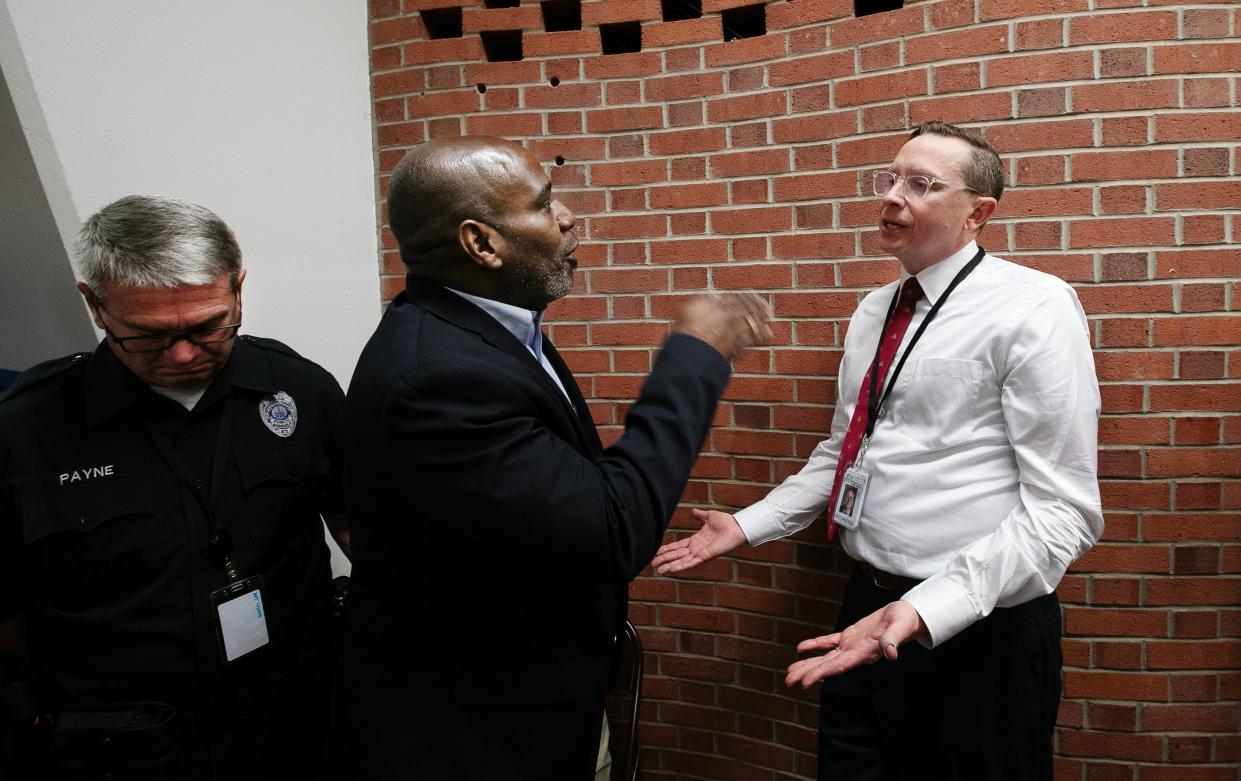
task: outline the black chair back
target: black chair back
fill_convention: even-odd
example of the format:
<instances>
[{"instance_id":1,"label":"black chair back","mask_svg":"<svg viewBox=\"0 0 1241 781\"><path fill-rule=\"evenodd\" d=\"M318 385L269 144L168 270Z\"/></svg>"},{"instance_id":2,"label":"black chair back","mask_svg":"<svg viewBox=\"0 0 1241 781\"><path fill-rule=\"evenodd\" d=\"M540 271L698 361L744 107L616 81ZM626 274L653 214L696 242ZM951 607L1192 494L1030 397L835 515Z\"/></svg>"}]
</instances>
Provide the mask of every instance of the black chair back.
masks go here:
<instances>
[{"instance_id":1,"label":"black chair back","mask_svg":"<svg viewBox=\"0 0 1241 781\"><path fill-rule=\"evenodd\" d=\"M616 682L609 696L608 718L611 734L609 748L612 759L611 781L634 781L638 778L640 749L638 730L644 662L642 645L636 629L631 622L626 620L620 640L620 665Z\"/></svg>"}]
</instances>

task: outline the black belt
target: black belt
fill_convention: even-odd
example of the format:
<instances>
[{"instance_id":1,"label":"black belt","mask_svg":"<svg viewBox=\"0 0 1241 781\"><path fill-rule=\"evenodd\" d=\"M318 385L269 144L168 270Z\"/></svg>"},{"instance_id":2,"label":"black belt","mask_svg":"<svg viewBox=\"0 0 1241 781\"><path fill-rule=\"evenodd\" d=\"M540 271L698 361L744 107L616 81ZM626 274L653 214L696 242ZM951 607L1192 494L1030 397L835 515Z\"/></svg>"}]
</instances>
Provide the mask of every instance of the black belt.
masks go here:
<instances>
[{"instance_id":1,"label":"black belt","mask_svg":"<svg viewBox=\"0 0 1241 781\"><path fill-rule=\"evenodd\" d=\"M881 590L905 593L918 585L923 581L908 577L889 573L878 569L863 560L854 560L854 572L859 575Z\"/></svg>"},{"instance_id":2,"label":"black belt","mask_svg":"<svg viewBox=\"0 0 1241 781\"><path fill-rule=\"evenodd\" d=\"M181 703L182 714L185 719L184 736L188 740L196 736L231 729L237 722L246 721L278 707L298 704L302 698L313 699L317 680L328 673L333 662L329 645L322 641L317 641L314 648L293 660L287 669L246 685L234 687L196 701Z\"/></svg>"},{"instance_id":3,"label":"black belt","mask_svg":"<svg viewBox=\"0 0 1241 781\"><path fill-rule=\"evenodd\" d=\"M241 687L224 691L209 699L192 703L180 709L183 720L183 737L188 741L200 736L224 731L266 712L285 697L285 688L282 684L263 684Z\"/></svg>"}]
</instances>

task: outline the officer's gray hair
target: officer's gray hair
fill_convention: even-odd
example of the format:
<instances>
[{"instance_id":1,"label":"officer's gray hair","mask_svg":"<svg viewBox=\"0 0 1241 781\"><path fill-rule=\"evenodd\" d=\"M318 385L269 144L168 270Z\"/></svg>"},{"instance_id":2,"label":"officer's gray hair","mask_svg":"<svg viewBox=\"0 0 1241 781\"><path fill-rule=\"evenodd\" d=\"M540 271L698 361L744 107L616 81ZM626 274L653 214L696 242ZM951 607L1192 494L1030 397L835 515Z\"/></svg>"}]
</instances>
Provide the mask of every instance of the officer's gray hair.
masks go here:
<instances>
[{"instance_id":1,"label":"officer's gray hair","mask_svg":"<svg viewBox=\"0 0 1241 781\"><path fill-rule=\"evenodd\" d=\"M81 275L94 296L101 302L104 298L104 283L111 282L142 288L172 287L210 284L224 274L231 274L235 289L241 265L241 252L233 232L216 214L201 206L170 198L132 195L122 198L106 206L86 220L78 235L75 247Z\"/></svg>"}]
</instances>

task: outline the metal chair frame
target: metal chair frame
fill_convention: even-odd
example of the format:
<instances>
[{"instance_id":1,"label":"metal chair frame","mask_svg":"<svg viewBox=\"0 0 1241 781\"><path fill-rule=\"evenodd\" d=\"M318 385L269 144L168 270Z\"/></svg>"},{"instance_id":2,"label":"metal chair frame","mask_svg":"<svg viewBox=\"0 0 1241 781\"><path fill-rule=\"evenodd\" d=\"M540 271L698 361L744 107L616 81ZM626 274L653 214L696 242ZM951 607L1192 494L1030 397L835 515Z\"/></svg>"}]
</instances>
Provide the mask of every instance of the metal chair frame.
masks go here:
<instances>
[{"instance_id":1,"label":"metal chair frame","mask_svg":"<svg viewBox=\"0 0 1241 781\"><path fill-rule=\"evenodd\" d=\"M632 686L632 699L628 712L628 734L624 737L625 749L623 768L613 767L612 777L613 781L637 781L639 769L639 755L638 724L641 701L641 694L644 671L644 657L642 644L636 629L630 621L626 620L623 629L622 644L627 645L630 658L627 672L628 680Z\"/></svg>"}]
</instances>

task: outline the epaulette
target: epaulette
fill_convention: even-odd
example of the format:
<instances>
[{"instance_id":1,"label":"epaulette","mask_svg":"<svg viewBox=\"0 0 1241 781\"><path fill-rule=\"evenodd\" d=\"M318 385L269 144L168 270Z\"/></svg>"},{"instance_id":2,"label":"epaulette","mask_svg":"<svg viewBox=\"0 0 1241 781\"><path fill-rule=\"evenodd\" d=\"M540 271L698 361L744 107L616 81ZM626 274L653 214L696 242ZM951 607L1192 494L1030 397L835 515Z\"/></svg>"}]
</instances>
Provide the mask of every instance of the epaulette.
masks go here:
<instances>
[{"instance_id":1,"label":"epaulette","mask_svg":"<svg viewBox=\"0 0 1241 781\"><path fill-rule=\"evenodd\" d=\"M239 337L255 347L280 353L312 365L317 365L312 361L302 356L291 347L277 340L268 338L260 337L248 334L244 334Z\"/></svg>"},{"instance_id":2,"label":"epaulette","mask_svg":"<svg viewBox=\"0 0 1241 781\"><path fill-rule=\"evenodd\" d=\"M0 396L0 403L4 402L27 389L77 366L90 357L91 353L87 352L81 352L40 363L19 374L13 382Z\"/></svg>"}]
</instances>

